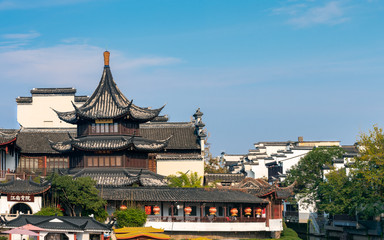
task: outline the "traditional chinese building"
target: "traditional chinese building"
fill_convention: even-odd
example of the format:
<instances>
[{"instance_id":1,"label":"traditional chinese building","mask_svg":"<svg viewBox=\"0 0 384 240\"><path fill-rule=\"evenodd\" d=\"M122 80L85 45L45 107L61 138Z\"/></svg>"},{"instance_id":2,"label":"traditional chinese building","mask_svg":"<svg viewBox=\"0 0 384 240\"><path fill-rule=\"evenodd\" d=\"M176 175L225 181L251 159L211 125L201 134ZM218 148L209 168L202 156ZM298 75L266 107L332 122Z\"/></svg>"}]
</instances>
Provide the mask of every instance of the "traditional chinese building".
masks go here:
<instances>
[{"instance_id":1,"label":"traditional chinese building","mask_svg":"<svg viewBox=\"0 0 384 240\"><path fill-rule=\"evenodd\" d=\"M9 130L3 129L4 130L0 130L0 179L5 178L5 175L8 171L8 173L13 172L16 168L18 162L18 158L19 154L18 153L19 149L16 143L17 136L20 130L16 130L10 129Z\"/></svg>"},{"instance_id":2,"label":"traditional chinese building","mask_svg":"<svg viewBox=\"0 0 384 240\"><path fill-rule=\"evenodd\" d=\"M18 119L28 127L24 127L16 139L16 144L20 149L20 158L15 169L19 172L45 175L60 169L95 168L130 168L147 169L162 175L174 174L179 171L186 172L197 172L201 177L204 173L204 165L203 161L205 132L203 130L202 113L199 109L195 112L193 122L168 122L168 116L159 115L164 106L157 109L139 107L122 94L114 81L109 64L109 52L105 52L105 63L101 79L94 93L89 97L75 95L76 90L72 88L36 88L31 91L33 97L17 97ZM42 119L43 114L31 114L39 108L47 117ZM47 110L48 106L53 109ZM39 115L38 119L35 115Z\"/></svg>"},{"instance_id":3,"label":"traditional chinese building","mask_svg":"<svg viewBox=\"0 0 384 240\"><path fill-rule=\"evenodd\" d=\"M51 186L48 182L42 183L40 184L32 181L31 179L27 180L17 180L13 179L5 183L0 183L0 215L19 214L33 214L39 211L43 205L44 194L49 190Z\"/></svg>"},{"instance_id":4,"label":"traditional chinese building","mask_svg":"<svg viewBox=\"0 0 384 240\"><path fill-rule=\"evenodd\" d=\"M45 240L104 240L105 235L109 236L111 231L111 224L103 224L90 217L80 217L58 216L47 216L25 215L19 215L16 219L6 222L5 225L8 228L16 228L26 226L28 223L38 230L38 239ZM11 240L22 240L19 234L14 234Z\"/></svg>"}]
</instances>

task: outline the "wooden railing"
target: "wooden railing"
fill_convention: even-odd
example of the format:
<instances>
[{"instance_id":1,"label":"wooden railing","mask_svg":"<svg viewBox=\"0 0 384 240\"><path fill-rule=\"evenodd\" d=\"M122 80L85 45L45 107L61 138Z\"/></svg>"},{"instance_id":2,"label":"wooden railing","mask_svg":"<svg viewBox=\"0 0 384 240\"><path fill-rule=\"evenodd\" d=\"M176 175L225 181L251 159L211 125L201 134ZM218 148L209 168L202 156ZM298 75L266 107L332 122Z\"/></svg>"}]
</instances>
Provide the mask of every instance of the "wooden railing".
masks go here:
<instances>
[{"instance_id":1,"label":"wooden railing","mask_svg":"<svg viewBox=\"0 0 384 240\"><path fill-rule=\"evenodd\" d=\"M167 216L148 216L147 219L148 221L159 222L266 222L266 218L240 217L216 217L210 216L206 217L188 216L173 216L175 217Z\"/></svg>"}]
</instances>

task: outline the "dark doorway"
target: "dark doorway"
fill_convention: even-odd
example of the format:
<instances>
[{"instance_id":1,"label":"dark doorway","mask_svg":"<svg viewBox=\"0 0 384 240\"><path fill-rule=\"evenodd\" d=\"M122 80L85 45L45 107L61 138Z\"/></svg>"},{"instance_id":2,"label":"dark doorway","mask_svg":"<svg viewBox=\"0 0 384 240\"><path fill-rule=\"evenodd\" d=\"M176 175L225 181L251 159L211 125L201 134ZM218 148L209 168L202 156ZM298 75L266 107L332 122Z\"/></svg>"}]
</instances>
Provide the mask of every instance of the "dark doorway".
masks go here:
<instances>
[{"instance_id":1,"label":"dark doorway","mask_svg":"<svg viewBox=\"0 0 384 240\"><path fill-rule=\"evenodd\" d=\"M61 233L51 233L47 234L44 238L44 240L67 240L69 239L65 234Z\"/></svg>"},{"instance_id":2,"label":"dark doorway","mask_svg":"<svg viewBox=\"0 0 384 240\"><path fill-rule=\"evenodd\" d=\"M10 213L11 214L16 214L18 213L29 214L27 213L31 214L33 213L31 209L27 204L22 203L18 203L16 204L11 208Z\"/></svg>"}]
</instances>

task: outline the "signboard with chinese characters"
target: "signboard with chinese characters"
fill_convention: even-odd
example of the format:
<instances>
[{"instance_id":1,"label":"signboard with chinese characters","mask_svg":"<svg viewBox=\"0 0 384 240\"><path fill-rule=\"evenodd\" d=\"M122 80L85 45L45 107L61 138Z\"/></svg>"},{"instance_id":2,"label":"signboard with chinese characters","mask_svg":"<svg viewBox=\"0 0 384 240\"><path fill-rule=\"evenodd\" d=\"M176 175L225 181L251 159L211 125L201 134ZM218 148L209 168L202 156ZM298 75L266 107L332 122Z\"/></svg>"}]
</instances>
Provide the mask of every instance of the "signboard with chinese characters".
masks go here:
<instances>
[{"instance_id":1,"label":"signboard with chinese characters","mask_svg":"<svg viewBox=\"0 0 384 240\"><path fill-rule=\"evenodd\" d=\"M34 202L34 195L22 194L8 194L7 196L7 200L9 201L24 202Z\"/></svg>"},{"instance_id":2,"label":"signboard with chinese characters","mask_svg":"<svg viewBox=\"0 0 384 240\"><path fill-rule=\"evenodd\" d=\"M96 124L109 123L113 123L113 119L96 119L95 122Z\"/></svg>"}]
</instances>

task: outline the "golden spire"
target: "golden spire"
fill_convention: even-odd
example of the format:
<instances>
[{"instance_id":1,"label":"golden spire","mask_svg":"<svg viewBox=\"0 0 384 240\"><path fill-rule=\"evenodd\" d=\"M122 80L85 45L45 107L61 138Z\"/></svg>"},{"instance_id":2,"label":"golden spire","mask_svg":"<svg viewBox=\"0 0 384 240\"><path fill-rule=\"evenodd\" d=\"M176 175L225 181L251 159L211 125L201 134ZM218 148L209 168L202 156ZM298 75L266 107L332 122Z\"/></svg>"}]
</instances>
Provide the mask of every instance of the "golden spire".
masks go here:
<instances>
[{"instance_id":1,"label":"golden spire","mask_svg":"<svg viewBox=\"0 0 384 240\"><path fill-rule=\"evenodd\" d=\"M104 55L104 64L105 66L109 66L109 59L110 53L107 51L105 51L103 55Z\"/></svg>"}]
</instances>

